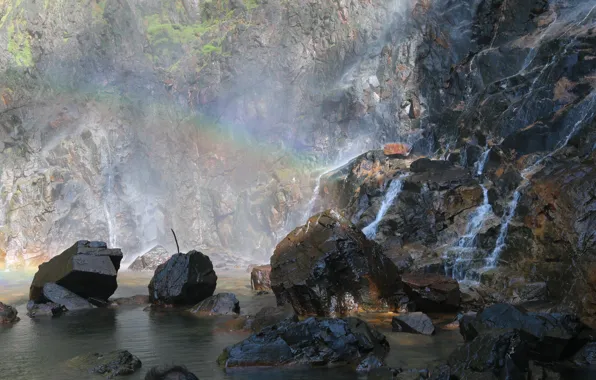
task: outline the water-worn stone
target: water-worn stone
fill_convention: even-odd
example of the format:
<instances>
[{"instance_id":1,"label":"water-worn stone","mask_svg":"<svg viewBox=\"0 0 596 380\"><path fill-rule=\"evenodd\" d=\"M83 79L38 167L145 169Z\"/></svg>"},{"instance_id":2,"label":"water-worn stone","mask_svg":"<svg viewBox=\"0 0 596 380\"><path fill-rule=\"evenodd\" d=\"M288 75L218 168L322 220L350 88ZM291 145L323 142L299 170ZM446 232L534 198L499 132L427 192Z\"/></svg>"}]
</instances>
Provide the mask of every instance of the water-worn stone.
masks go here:
<instances>
[{"instance_id":1,"label":"water-worn stone","mask_svg":"<svg viewBox=\"0 0 596 380\"><path fill-rule=\"evenodd\" d=\"M404 286L404 290L408 296L415 304L417 310L428 312L441 312L454 311L459 308L461 296L459 286L457 281L451 278L437 274L423 273L410 273L402 275L402 279Z\"/></svg>"},{"instance_id":2,"label":"water-worn stone","mask_svg":"<svg viewBox=\"0 0 596 380\"><path fill-rule=\"evenodd\" d=\"M46 303L38 304L33 301L29 301L27 304L27 308L28 312L27 315L32 318L37 317L43 316L47 316L52 317L61 315L66 309L65 307L59 304L50 302Z\"/></svg>"},{"instance_id":3,"label":"water-worn stone","mask_svg":"<svg viewBox=\"0 0 596 380\"><path fill-rule=\"evenodd\" d=\"M431 335L435 333L435 328L433 324L431 319L425 314L421 312L414 312L401 315L393 316L392 323L393 331L411 333L416 333L426 335Z\"/></svg>"},{"instance_id":4,"label":"water-worn stone","mask_svg":"<svg viewBox=\"0 0 596 380\"><path fill-rule=\"evenodd\" d=\"M264 265L262 266L256 266L252 268L251 273L251 289L259 291L267 290L271 290L271 283L270 279L271 265Z\"/></svg>"},{"instance_id":5,"label":"water-worn stone","mask_svg":"<svg viewBox=\"0 0 596 380\"><path fill-rule=\"evenodd\" d=\"M168 367L154 367L149 370L144 379L147 380L200 380L195 375L182 366L172 366Z\"/></svg>"},{"instance_id":6,"label":"water-worn stone","mask_svg":"<svg viewBox=\"0 0 596 380\"><path fill-rule=\"evenodd\" d=\"M171 256L171 255L165 248L160 245L157 245L145 253L136 258L129 266L128 269L134 271L153 271L160 265L166 262Z\"/></svg>"},{"instance_id":7,"label":"water-worn stone","mask_svg":"<svg viewBox=\"0 0 596 380\"><path fill-rule=\"evenodd\" d=\"M363 233L335 211L329 210L311 217L304 226L297 228L278 244L271 259L271 285L279 304L290 303L299 315L316 315L320 316L341 315L360 309L379 310L396 305L402 286L396 265L380 251L380 247L375 243L366 239Z\"/></svg>"},{"instance_id":8,"label":"water-worn stone","mask_svg":"<svg viewBox=\"0 0 596 380\"><path fill-rule=\"evenodd\" d=\"M108 249L105 243L101 242L79 241L59 255L40 265L38 270L33 279L30 290L29 299L38 302L43 302L43 288L46 283L55 283L86 299L93 298L106 301L117 290L117 282L116 278L123 255L120 249Z\"/></svg>"},{"instance_id":9,"label":"water-worn stone","mask_svg":"<svg viewBox=\"0 0 596 380\"><path fill-rule=\"evenodd\" d=\"M43 295L44 301L49 301L64 306L69 311L92 309L94 306L83 298L63 287L53 283L46 283L43 287Z\"/></svg>"},{"instance_id":10,"label":"water-worn stone","mask_svg":"<svg viewBox=\"0 0 596 380\"><path fill-rule=\"evenodd\" d=\"M282 366L295 365L328 366L340 364L353 365L355 369L369 355L374 355L383 359L389 350L389 345L384 335L358 318L332 319L321 319L312 317L300 322L284 321L264 329L241 342L226 348L217 360L220 365L227 368L263 366Z\"/></svg>"},{"instance_id":11,"label":"water-worn stone","mask_svg":"<svg viewBox=\"0 0 596 380\"><path fill-rule=\"evenodd\" d=\"M209 257L195 250L186 253L174 254L169 260L162 264L156 269L148 287L149 291L150 301L155 304L193 305L213 295L216 287L217 279L213 266Z\"/></svg>"},{"instance_id":12,"label":"water-worn stone","mask_svg":"<svg viewBox=\"0 0 596 380\"><path fill-rule=\"evenodd\" d=\"M251 329L256 332L260 331L264 328L286 320L290 320L296 322L298 321L298 317L293 309L290 305L281 305L283 306L271 307L266 307L262 308L259 312L257 312L251 323Z\"/></svg>"},{"instance_id":13,"label":"water-worn stone","mask_svg":"<svg viewBox=\"0 0 596 380\"><path fill-rule=\"evenodd\" d=\"M234 293L220 293L218 294L207 298L194 306L191 310L192 314L205 315L221 315L240 314L240 304Z\"/></svg>"},{"instance_id":14,"label":"water-worn stone","mask_svg":"<svg viewBox=\"0 0 596 380\"><path fill-rule=\"evenodd\" d=\"M99 353L94 353L78 356L68 361L68 365L79 370L101 375L109 379L119 376L124 376L129 375L141 368L142 364L140 360L129 352L125 350L117 350L105 354Z\"/></svg>"},{"instance_id":15,"label":"water-worn stone","mask_svg":"<svg viewBox=\"0 0 596 380\"><path fill-rule=\"evenodd\" d=\"M13 307L0 302L0 324L11 324L19 321L18 313L16 309Z\"/></svg>"}]
</instances>

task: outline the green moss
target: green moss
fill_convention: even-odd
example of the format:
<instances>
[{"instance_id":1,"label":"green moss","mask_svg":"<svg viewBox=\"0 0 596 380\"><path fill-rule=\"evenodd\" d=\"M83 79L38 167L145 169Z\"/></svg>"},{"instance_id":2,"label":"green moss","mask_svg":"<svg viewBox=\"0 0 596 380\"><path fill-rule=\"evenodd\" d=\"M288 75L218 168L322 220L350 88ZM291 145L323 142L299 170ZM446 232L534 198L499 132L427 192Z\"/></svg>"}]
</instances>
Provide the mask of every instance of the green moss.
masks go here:
<instances>
[{"instance_id":1,"label":"green moss","mask_svg":"<svg viewBox=\"0 0 596 380\"><path fill-rule=\"evenodd\" d=\"M214 52L220 54L221 54L222 50L221 46L215 46L210 43L206 44L207 45L202 46L201 51L203 54L209 54Z\"/></svg>"},{"instance_id":2,"label":"green moss","mask_svg":"<svg viewBox=\"0 0 596 380\"><path fill-rule=\"evenodd\" d=\"M243 2L246 7L249 11L254 9L258 7L259 5L259 0L244 0Z\"/></svg>"},{"instance_id":3,"label":"green moss","mask_svg":"<svg viewBox=\"0 0 596 380\"><path fill-rule=\"evenodd\" d=\"M24 26L25 22L23 21L16 21L7 27L8 41L7 50L12 56L16 65L23 67L29 67L34 65L33 57L31 49L29 36L20 30Z\"/></svg>"}]
</instances>

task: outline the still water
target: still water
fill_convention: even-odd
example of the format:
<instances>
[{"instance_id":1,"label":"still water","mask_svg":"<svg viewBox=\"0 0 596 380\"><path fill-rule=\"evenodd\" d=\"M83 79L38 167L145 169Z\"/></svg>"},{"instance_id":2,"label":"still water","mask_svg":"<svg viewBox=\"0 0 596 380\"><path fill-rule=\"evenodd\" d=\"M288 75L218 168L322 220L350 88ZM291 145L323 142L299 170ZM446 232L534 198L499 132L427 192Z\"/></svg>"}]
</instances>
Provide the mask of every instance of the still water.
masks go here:
<instances>
[{"instance_id":1,"label":"still water","mask_svg":"<svg viewBox=\"0 0 596 380\"><path fill-rule=\"evenodd\" d=\"M230 331L228 325L229 317L197 317L178 312L167 312L145 311L145 306L122 306L112 309L97 309L79 314L66 314L59 318L29 318L26 314L25 301L32 274L0 273L0 301L17 306L21 321L9 327L0 325L0 379L26 380L102 379L96 375L75 372L66 365L66 361L80 354L96 352L107 352L117 349L127 349L142 360L143 368L126 379L143 379L145 372L154 365L183 364L201 379L268 380L324 380L359 379L357 375L342 369L292 370L254 369L226 373L216 365L216 358L226 346L237 342L248 336L248 332ZM457 331L439 329L438 333L432 337L391 332L388 323L389 318L375 318L391 344L391 351L387 359L389 365L408 369L427 368L429 364L446 358L462 339ZM253 314L262 307L275 304L273 296L254 296L250 290L248 274L243 273L232 276L220 276L217 292L233 291L240 301L243 314ZM119 276L119 288L114 297L126 297L138 294L146 294L150 275L122 272Z\"/></svg>"}]
</instances>

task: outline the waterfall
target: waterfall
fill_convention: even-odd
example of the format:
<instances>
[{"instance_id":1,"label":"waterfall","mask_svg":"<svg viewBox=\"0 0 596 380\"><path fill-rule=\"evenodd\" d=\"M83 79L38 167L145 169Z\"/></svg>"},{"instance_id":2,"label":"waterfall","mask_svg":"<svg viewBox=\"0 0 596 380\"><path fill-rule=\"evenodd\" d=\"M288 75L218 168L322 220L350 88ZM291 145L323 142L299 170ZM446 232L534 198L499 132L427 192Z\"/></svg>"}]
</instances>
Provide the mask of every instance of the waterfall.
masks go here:
<instances>
[{"instance_id":1,"label":"waterfall","mask_svg":"<svg viewBox=\"0 0 596 380\"><path fill-rule=\"evenodd\" d=\"M519 199L521 195L521 186L516 189L514 193L512 200L509 204L508 209L506 213L504 222L501 224L501 228L497 239L495 248L489 257L487 258L486 263L487 267L494 267L502 251L505 247L506 243L505 241L507 237L509 225L513 218L518 204Z\"/></svg>"},{"instance_id":2,"label":"waterfall","mask_svg":"<svg viewBox=\"0 0 596 380\"><path fill-rule=\"evenodd\" d=\"M326 173L323 173L317 177L313 193L309 202L308 203L302 218L304 220L308 220L314 213L313 211L317 200L320 189L320 187L322 176Z\"/></svg>"},{"instance_id":3,"label":"waterfall","mask_svg":"<svg viewBox=\"0 0 596 380\"><path fill-rule=\"evenodd\" d=\"M477 162L477 176L481 176L483 174L486 163L487 163L489 154L491 149L489 148L484 151Z\"/></svg>"},{"instance_id":4,"label":"waterfall","mask_svg":"<svg viewBox=\"0 0 596 380\"><path fill-rule=\"evenodd\" d=\"M110 209L109 200L113 187L113 171L112 156L108 138L104 134L106 150L104 167L106 174L106 181L103 193L103 209L106 219L108 227L108 246L112 248L116 246L115 235L114 233L112 215Z\"/></svg>"},{"instance_id":5,"label":"waterfall","mask_svg":"<svg viewBox=\"0 0 596 380\"><path fill-rule=\"evenodd\" d=\"M403 173L399 178L392 180L387 191L387 192L375 219L372 223L365 227L362 231L366 236L367 238L371 240L375 238L377 231L378 224L379 224L396 198L401 192L403 188L403 179L408 175Z\"/></svg>"}]
</instances>

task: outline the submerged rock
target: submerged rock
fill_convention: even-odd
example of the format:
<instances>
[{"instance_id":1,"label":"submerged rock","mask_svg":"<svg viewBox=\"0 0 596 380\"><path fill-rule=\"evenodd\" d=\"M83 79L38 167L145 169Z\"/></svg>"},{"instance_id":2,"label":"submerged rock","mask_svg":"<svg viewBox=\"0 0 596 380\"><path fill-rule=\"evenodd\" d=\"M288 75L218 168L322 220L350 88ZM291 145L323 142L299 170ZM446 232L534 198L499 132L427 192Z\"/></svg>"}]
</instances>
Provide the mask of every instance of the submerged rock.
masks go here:
<instances>
[{"instance_id":1,"label":"submerged rock","mask_svg":"<svg viewBox=\"0 0 596 380\"><path fill-rule=\"evenodd\" d=\"M208 256L194 250L184 254L175 254L163 264L159 265L148 287L151 302L157 304L191 305L195 304L213 295L216 287L217 277L211 261Z\"/></svg>"},{"instance_id":2,"label":"submerged rock","mask_svg":"<svg viewBox=\"0 0 596 380\"><path fill-rule=\"evenodd\" d=\"M104 354L94 353L78 356L68 361L68 363L71 367L91 373L102 375L109 379L119 376L124 376L129 375L141 368L142 364L140 360L129 352L125 350L117 350Z\"/></svg>"},{"instance_id":3,"label":"submerged rock","mask_svg":"<svg viewBox=\"0 0 596 380\"><path fill-rule=\"evenodd\" d=\"M265 265L261 266L256 266L252 268L251 273L251 287L253 290L262 291L271 290L271 283L270 279L271 267L270 265Z\"/></svg>"},{"instance_id":4,"label":"submerged rock","mask_svg":"<svg viewBox=\"0 0 596 380\"><path fill-rule=\"evenodd\" d=\"M145 377L145 380L200 380L195 375L182 366L172 366L168 367L154 367L149 370Z\"/></svg>"},{"instance_id":5,"label":"submerged rock","mask_svg":"<svg viewBox=\"0 0 596 380\"><path fill-rule=\"evenodd\" d=\"M342 315L361 308L365 310L379 310L394 306L399 298L402 286L397 267L391 260L381 253L380 247L375 243L366 239L363 233L348 221L332 209L310 217L306 225L296 229L278 244L271 259L271 285L279 304L290 303L299 315L316 315L321 316Z\"/></svg>"},{"instance_id":6,"label":"submerged rock","mask_svg":"<svg viewBox=\"0 0 596 380\"><path fill-rule=\"evenodd\" d=\"M13 307L0 302L0 324L9 324L14 323L19 321L19 319L17 310Z\"/></svg>"},{"instance_id":7,"label":"submerged rock","mask_svg":"<svg viewBox=\"0 0 596 380\"><path fill-rule=\"evenodd\" d=\"M150 303L149 296L147 295L134 295L136 296L122 298L118 298L110 300L112 304L113 306L114 304L119 306L124 305L145 305Z\"/></svg>"},{"instance_id":8,"label":"submerged rock","mask_svg":"<svg viewBox=\"0 0 596 380\"><path fill-rule=\"evenodd\" d=\"M93 305L83 298L63 287L53 283L46 283L43 287L43 298L53 303L64 306L69 311L91 309L95 307Z\"/></svg>"},{"instance_id":9,"label":"submerged rock","mask_svg":"<svg viewBox=\"0 0 596 380\"><path fill-rule=\"evenodd\" d=\"M117 290L117 275L122 257L121 249L108 249L105 243L101 242L79 241L59 255L40 265L38 271L35 275L31 285L29 299L38 302L43 302L43 288L46 283L55 283L86 299L93 298L106 301Z\"/></svg>"},{"instance_id":10,"label":"submerged rock","mask_svg":"<svg viewBox=\"0 0 596 380\"><path fill-rule=\"evenodd\" d=\"M342 364L353 365L355 369L371 354L383 359L389 350L389 345L384 335L358 318L332 319L323 319L312 317L300 322L284 321L264 329L241 342L226 348L218 359L219 365L228 368L240 367L300 365L323 366Z\"/></svg>"},{"instance_id":11,"label":"submerged rock","mask_svg":"<svg viewBox=\"0 0 596 380\"><path fill-rule=\"evenodd\" d=\"M202 301L191 309L191 312L195 314L212 315L219 315L240 314L240 304L234 293L219 293L219 294L209 297Z\"/></svg>"},{"instance_id":12,"label":"submerged rock","mask_svg":"<svg viewBox=\"0 0 596 380\"><path fill-rule=\"evenodd\" d=\"M427 312L433 312L454 311L458 309L461 297L458 282L452 278L436 274L424 273L426 274L414 274L410 273L402 276L402 280L404 285L404 290L408 296L416 305L416 310Z\"/></svg>"},{"instance_id":13,"label":"submerged rock","mask_svg":"<svg viewBox=\"0 0 596 380\"><path fill-rule=\"evenodd\" d=\"M435 328L433 324L431 319L425 314L421 312L415 312L402 315L394 316L392 322L393 331L411 333L416 333L426 335L431 335L435 333Z\"/></svg>"},{"instance_id":14,"label":"submerged rock","mask_svg":"<svg viewBox=\"0 0 596 380\"><path fill-rule=\"evenodd\" d=\"M49 302L47 303L37 304L33 301L29 301L27 304L27 308L28 312L27 315L32 318L43 316L47 316L52 317L61 315L62 313L66 311L65 307L56 303Z\"/></svg>"},{"instance_id":15,"label":"submerged rock","mask_svg":"<svg viewBox=\"0 0 596 380\"><path fill-rule=\"evenodd\" d=\"M153 271L160 265L166 262L171 256L171 255L163 246L157 245L147 252L136 258L130 265L127 269L134 271Z\"/></svg>"}]
</instances>

